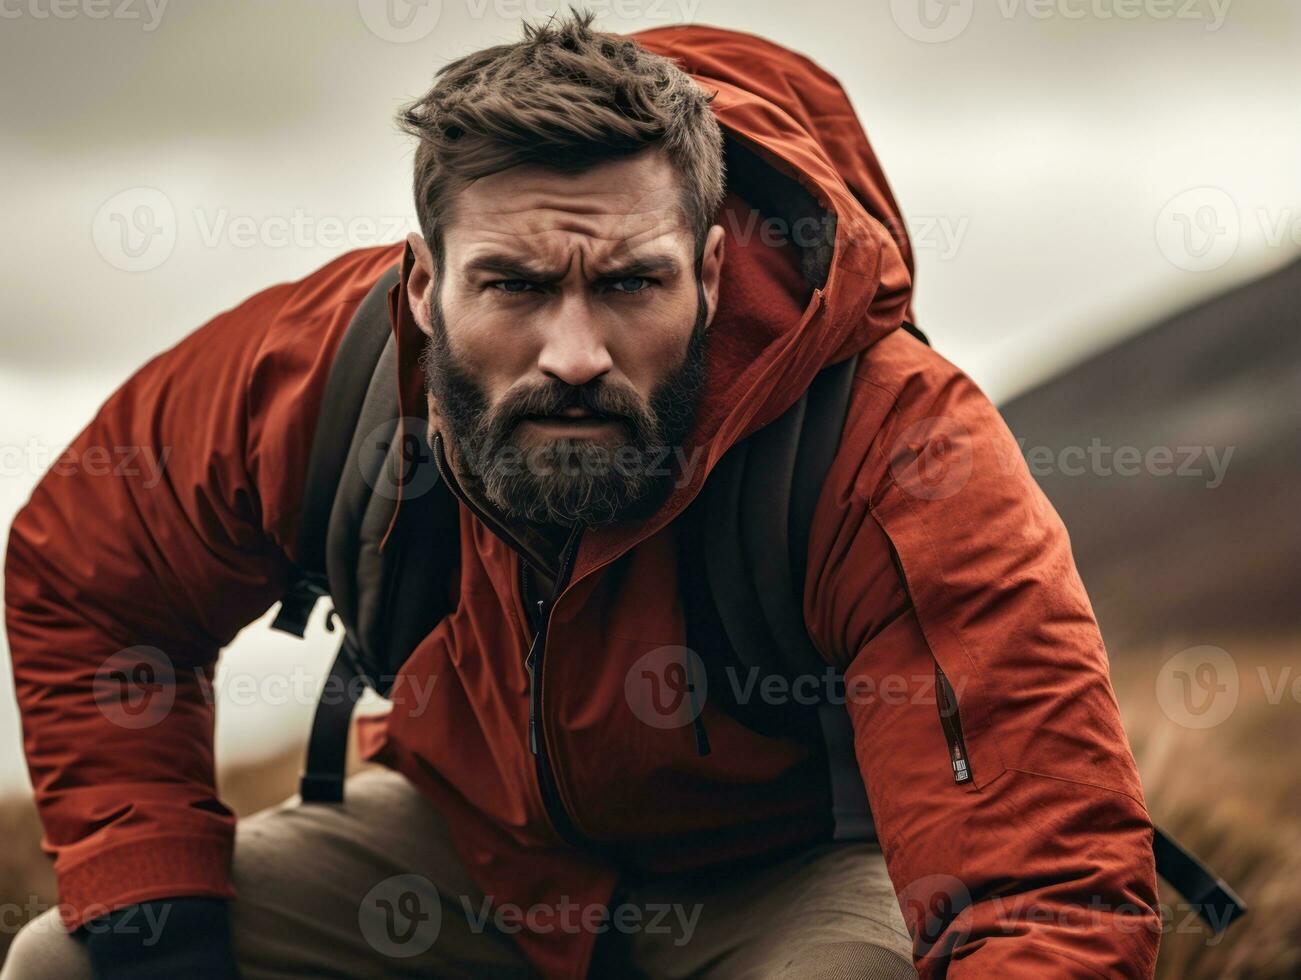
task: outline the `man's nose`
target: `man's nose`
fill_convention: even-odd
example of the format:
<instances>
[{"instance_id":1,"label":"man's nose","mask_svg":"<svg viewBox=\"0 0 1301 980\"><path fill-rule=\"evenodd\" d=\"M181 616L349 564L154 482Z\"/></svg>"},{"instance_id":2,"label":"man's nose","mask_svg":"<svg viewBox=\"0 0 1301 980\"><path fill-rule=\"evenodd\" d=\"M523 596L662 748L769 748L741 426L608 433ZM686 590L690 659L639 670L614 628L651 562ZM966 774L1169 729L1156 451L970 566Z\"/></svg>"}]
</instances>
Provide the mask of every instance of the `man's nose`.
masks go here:
<instances>
[{"instance_id":1,"label":"man's nose","mask_svg":"<svg viewBox=\"0 0 1301 980\"><path fill-rule=\"evenodd\" d=\"M538 367L545 374L574 387L579 387L600 377L612 369L613 362L606 345L605 332L597 317L577 303L570 303L545 325L543 345L538 358Z\"/></svg>"}]
</instances>

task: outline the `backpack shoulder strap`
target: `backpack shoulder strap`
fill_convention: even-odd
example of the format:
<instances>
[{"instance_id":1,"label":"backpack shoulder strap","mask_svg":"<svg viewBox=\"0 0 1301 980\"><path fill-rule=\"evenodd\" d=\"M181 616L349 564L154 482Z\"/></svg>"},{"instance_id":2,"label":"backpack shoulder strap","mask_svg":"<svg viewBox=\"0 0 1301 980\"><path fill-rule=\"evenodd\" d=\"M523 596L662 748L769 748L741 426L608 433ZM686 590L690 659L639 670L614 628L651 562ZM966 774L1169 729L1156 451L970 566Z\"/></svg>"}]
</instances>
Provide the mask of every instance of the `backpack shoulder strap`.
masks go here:
<instances>
[{"instance_id":1,"label":"backpack shoulder strap","mask_svg":"<svg viewBox=\"0 0 1301 980\"><path fill-rule=\"evenodd\" d=\"M822 369L801 399L774 421L732 448L710 476L706 526L705 561L709 586L730 644L744 666L777 676L823 676L830 668L807 635L802 600L813 511L840 441L858 357ZM870 839L874 834L866 792L853 749L852 725L843 705L822 702L817 710L830 780L835 840Z\"/></svg>"},{"instance_id":2,"label":"backpack shoulder strap","mask_svg":"<svg viewBox=\"0 0 1301 980\"><path fill-rule=\"evenodd\" d=\"M335 353L315 428L301 503L297 563L272 628L303 637L310 614L319 598L332 594L326 567L331 513L347 471L350 452L371 384L391 336L387 311L387 294L399 277L399 267L387 269L361 301ZM305 802L342 802L349 724L360 690L356 682L357 670L346 630L326 681L325 691L314 716L299 793ZM332 617L326 627L333 629Z\"/></svg>"},{"instance_id":3,"label":"backpack shoulder strap","mask_svg":"<svg viewBox=\"0 0 1301 980\"><path fill-rule=\"evenodd\" d=\"M372 377L391 335L387 311L387 294L399 277L399 267L395 266L386 271L364 297L342 339L331 366L311 448L301 507L296 570L271 627L301 637L318 598L329 594L326 569L326 539L332 509Z\"/></svg>"},{"instance_id":4,"label":"backpack shoulder strap","mask_svg":"<svg viewBox=\"0 0 1301 980\"><path fill-rule=\"evenodd\" d=\"M396 385L396 352L388 310L387 295L400 276L396 266L384 272L357 307L332 363L311 449L302 505L296 573L287 590L273 627L301 636L316 600L328 594L345 631L313 720L300 794L308 802L342 802L348 734L353 709L365 686L386 695L403 660L451 608L447 591L458 556L457 502L435 478L436 472L421 426L401 420ZM399 495L404 502L392 540L382 547ZM405 546L414 536L417 547Z\"/></svg>"}]
</instances>

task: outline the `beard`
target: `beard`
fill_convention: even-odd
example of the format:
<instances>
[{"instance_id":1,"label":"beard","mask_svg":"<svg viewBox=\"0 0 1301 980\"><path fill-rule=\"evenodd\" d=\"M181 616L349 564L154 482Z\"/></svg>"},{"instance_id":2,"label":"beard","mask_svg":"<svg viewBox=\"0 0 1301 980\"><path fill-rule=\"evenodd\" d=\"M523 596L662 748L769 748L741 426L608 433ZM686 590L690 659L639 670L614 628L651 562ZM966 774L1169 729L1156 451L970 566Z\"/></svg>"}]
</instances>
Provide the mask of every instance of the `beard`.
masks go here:
<instances>
[{"instance_id":1,"label":"beard","mask_svg":"<svg viewBox=\"0 0 1301 980\"><path fill-rule=\"evenodd\" d=\"M508 393L492 408L484 391L451 351L446 324L436 292L430 308L433 331L423 357L427 389L433 396L459 462L458 479L510 518L544 526L598 525L650 516L667 496L673 485L672 455L681 448L694 420L706 374L705 342L707 313L703 292L698 286L697 314L682 363L644 400L630 387L597 380L577 387L555 379ZM577 406L599 419L616 423L621 434L616 441L562 437L526 447L516 440L518 426L531 417L554 416Z\"/></svg>"}]
</instances>

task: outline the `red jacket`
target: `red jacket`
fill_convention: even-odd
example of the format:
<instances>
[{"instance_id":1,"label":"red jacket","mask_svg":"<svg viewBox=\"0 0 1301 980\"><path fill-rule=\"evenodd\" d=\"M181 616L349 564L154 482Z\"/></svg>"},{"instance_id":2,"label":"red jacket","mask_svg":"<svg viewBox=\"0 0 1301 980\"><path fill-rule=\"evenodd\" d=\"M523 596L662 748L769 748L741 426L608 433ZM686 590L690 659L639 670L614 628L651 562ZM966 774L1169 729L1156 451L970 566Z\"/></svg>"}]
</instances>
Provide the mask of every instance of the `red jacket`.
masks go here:
<instances>
[{"instance_id":1,"label":"red jacket","mask_svg":"<svg viewBox=\"0 0 1301 980\"><path fill-rule=\"evenodd\" d=\"M485 893L520 905L605 902L619 874L609 846L629 865L666 870L759 853L826 834L825 798L808 775L815 762L798 742L760 736L706 702L704 713L713 752L699 757L690 728L656 729L636 721L623 692L629 667L651 649L684 643L674 522L726 448L791 405L821 367L862 351L846 431L815 513L804 605L816 646L859 687L848 708L882 846L926 977L1150 977L1159 940L1150 822L1109 681L1105 652L1060 521L1030 476L1001 417L966 375L899 329L911 297L911 258L897 207L846 96L834 79L804 58L755 37L698 26L638 34L648 48L674 56L710 90L719 121L838 216L834 265L824 289L809 290L790 250L753 233L735 196L726 203L727 255L701 410L687 447L702 463L651 519L588 531L552 617L543 671L542 728L565 810L592 848L564 844L548 817L528 743L525 656L531 633L519 593L520 556L462 506L461 605L415 649L402 672L433 699L407 698L365 733L369 754L402 771L446 813L459 853ZM399 245L352 251L299 281L271 287L221 315L148 364L113 395L71 448L73 462L94 446L168 448L161 482L68 464L48 473L14 523L5 564L7 620L29 765L70 928L109 907L178 894L228 896L233 819L214 790L213 713L203 680L223 645L279 598L293 557L307 456L331 358L353 311L374 280L405 253ZM142 730L97 707L107 659L126 664L142 644L163 650L175 675L171 709ZM546 976L582 976L595 936L560 931L518 937ZM390 296L407 414L423 413L418 334L401 286ZM932 691L937 662L957 692L971 781L956 783ZM939 934L926 913L935 884L955 887L971 905Z\"/></svg>"}]
</instances>

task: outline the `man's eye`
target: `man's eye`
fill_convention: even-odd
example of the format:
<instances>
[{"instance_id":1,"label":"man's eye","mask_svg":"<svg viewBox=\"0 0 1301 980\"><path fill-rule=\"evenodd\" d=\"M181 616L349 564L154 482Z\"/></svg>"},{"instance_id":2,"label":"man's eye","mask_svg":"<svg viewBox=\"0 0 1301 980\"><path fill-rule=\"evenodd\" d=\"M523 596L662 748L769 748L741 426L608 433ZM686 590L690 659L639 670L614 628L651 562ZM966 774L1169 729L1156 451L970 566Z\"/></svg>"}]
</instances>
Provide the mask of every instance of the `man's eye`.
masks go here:
<instances>
[{"instance_id":1,"label":"man's eye","mask_svg":"<svg viewBox=\"0 0 1301 980\"><path fill-rule=\"evenodd\" d=\"M642 292L652 285L652 280L646 277L638 276L628 276L611 282L611 287L614 291L631 294Z\"/></svg>"},{"instance_id":2,"label":"man's eye","mask_svg":"<svg viewBox=\"0 0 1301 980\"><path fill-rule=\"evenodd\" d=\"M492 282L489 285L493 288L505 293L516 294L522 293L530 291L534 288L535 284L527 280L519 279L506 279Z\"/></svg>"}]
</instances>

